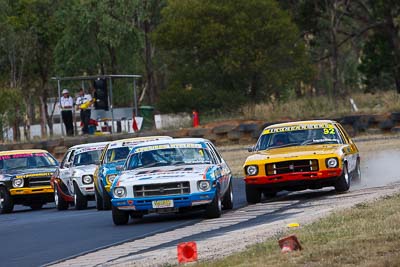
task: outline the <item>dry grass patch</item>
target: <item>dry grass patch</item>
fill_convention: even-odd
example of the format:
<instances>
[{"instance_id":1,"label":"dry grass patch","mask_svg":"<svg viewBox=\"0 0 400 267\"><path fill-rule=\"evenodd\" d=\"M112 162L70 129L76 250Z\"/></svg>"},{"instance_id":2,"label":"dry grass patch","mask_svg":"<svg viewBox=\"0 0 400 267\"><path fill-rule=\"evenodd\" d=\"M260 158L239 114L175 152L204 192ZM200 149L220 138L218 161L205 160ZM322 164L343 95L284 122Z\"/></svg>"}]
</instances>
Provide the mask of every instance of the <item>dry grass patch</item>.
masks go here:
<instances>
[{"instance_id":1,"label":"dry grass patch","mask_svg":"<svg viewBox=\"0 0 400 267\"><path fill-rule=\"evenodd\" d=\"M299 229L282 233L273 240L253 246L244 252L233 255L222 260L200 263L195 266L400 266L400 230L399 226L400 218L400 194L392 197L366 204L360 204L349 210L338 212L316 222ZM290 233L295 233L303 246L303 251L282 254L278 246L277 239Z\"/></svg>"},{"instance_id":2,"label":"dry grass patch","mask_svg":"<svg viewBox=\"0 0 400 267\"><path fill-rule=\"evenodd\" d=\"M388 91L386 92L378 92L374 94L355 93L348 97L341 99L332 100L326 96L316 96L294 97L286 101L278 101L245 106L242 108L242 112L245 119L263 119L272 120L289 119L298 120L314 118L334 118L353 113L349 98L353 98L358 108L358 113L382 113L395 111L399 111L400 101L400 96L394 91Z\"/></svg>"}]
</instances>

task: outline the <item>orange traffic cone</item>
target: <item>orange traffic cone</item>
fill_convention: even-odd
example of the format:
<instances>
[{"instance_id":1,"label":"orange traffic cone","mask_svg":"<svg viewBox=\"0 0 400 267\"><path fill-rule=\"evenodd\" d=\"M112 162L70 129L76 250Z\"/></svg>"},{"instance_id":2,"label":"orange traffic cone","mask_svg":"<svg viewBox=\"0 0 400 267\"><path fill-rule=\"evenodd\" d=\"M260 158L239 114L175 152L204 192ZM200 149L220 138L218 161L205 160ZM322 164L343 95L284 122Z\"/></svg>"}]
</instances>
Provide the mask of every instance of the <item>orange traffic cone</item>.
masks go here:
<instances>
[{"instance_id":1,"label":"orange traffic cone","mask_svg":"<svg viewBox=\"0 0 400 267\"><path fill-rule=\"evenodd\" d=\"M282 253L290 252L296 250L301 250L302 248L296 236L294 235L289 235L289 236L282 238L278 241Z\"/></svg>"},{"instance_id":2,"label":"orange traffic cone","mask_svg":"<svg viewBox=\"0 0 400 267\"><path fill-rule=\"evenodd\" d=\"M178 244L177 249L178 255L177 255L179 264L180 263L185 263L190 262L197 261L197 246L195 242L186 242Z\"/></svg>"}]
</instances>

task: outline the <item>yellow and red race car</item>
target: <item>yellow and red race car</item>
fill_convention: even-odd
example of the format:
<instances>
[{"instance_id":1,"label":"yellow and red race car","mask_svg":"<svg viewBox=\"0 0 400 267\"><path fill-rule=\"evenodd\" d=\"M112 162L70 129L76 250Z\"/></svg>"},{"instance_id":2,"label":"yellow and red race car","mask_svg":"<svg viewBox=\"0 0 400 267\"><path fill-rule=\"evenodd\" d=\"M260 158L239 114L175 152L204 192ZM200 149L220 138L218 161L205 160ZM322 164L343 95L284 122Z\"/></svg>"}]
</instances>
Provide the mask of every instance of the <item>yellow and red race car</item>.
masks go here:
<instances>
[{"instance_id":1,"label":"yellow and red race car","mask_svg":"<svg viewBox=\"0 0 400 267\"><path fill-rule=\"evenodd\" d=\"M313 121L302 121L276 124L266 127L262 132L256 145L248 150L255 153L246 159L244 166L247 202L252 203L260 202L262 194L266 197L274 196L278 192L283 190L294 191L309 189L318 189L324 187L334 186L337 192L344 192L349 190L352 181L361 179L359 150L340 124L330 120L317 120Z\"/></svg>"},{"instance_id":2,"label":"yellow and red race car","mask_svg":"<svg viewBox=\"0 0 400 267\"><path fill-rule=\"evenodd\" d=\"M32 149L27 150L22 150L0 151L0 214L12 212L15 204L19 204L29 206L33 209L40 209L44 204L54 201L53 194L53 189L50 184L50 179L58 165L57 161L47 150Z\"/></svg>"}]
</instances>

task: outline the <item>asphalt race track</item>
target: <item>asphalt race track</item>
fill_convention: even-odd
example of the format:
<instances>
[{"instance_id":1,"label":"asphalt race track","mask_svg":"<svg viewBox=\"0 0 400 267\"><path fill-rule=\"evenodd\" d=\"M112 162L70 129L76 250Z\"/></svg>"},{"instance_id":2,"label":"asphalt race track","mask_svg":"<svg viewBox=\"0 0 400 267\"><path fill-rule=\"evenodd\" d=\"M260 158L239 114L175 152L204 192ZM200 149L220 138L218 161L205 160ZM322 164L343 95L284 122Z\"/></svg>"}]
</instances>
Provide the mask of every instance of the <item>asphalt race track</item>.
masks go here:
<instances>
[{"instance_id":1,"label":"asphalt race track","mask_svg":"<svg viewBox=\"0 0 400 267\"><path fill-rule=\"evenodd\" d=\"M29 207L15 206L14 213L0 215L0 238L1 242L0 253L0 266L39 266L78 254L119 243L170 230L193 224L203 219L201 212L183 215L154 215L146 217L138 221L132 221L126 226L115 226L112 221L111 211L96 211L94 202L90 202L88 210L76 210L72 208L65 211L58 211L53 204L48 204L42 210L32 211ZM235 200L234 209L246 205L244 189L244 183L242 179L234 179L234 188Z\"/></svg>"}]
</instances>

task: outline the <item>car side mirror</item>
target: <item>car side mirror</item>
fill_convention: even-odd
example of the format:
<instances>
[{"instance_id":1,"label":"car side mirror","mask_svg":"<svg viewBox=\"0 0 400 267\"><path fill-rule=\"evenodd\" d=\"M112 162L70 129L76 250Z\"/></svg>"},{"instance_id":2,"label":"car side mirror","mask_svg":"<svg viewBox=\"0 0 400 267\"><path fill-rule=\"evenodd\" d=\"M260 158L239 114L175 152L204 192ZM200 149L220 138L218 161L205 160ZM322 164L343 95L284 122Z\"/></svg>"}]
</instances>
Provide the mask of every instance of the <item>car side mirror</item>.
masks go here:
<instances>
[{"instance_id":1,"label":"car side mirror","mask_svg":"<svg viewBox=\"0 0 400 267\"><path fill-rule=\"evenodd\" d=\"M255 147L253 146L251 146L247 148L248 152L254 152L255 151Z\"/></svg>"},{"instance_id":2,"label":"car side mirror","mask_svg":"<svg viewBox=\"0 0 400 267\"><path fill-rule=\"evenodd\" d=\"M71 163L68 162L64 164L64 168L70 168L71 167Z\"/></svg>"},{"instance_id":3,"label":"car side mirror","mask_svg":"<svg viewBox=\"0 0 400 267\"><path fill-rule=\"evenodd\" d=\"M122 171L124 168L124 166L117 166L116 169L118 171Z\"/></svg>"}]
</instances>

